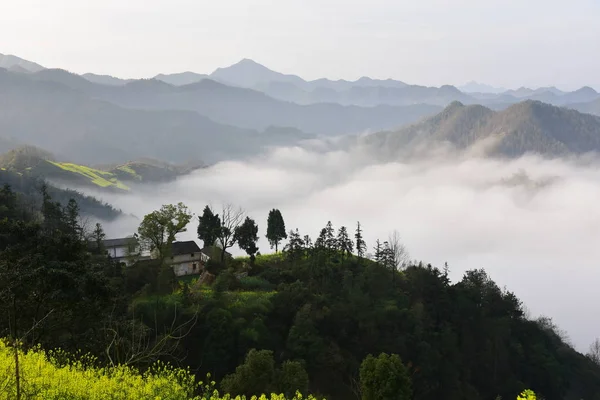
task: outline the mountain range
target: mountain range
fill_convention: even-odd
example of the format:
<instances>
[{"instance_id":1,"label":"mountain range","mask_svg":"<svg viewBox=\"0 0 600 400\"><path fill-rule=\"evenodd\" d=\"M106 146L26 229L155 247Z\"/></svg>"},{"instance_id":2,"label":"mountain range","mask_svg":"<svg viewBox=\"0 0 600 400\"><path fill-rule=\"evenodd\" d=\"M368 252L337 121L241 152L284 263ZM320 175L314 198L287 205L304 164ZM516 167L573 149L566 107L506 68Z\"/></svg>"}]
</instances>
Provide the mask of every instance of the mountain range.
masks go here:
<instances>
[{"instance_id":1,"label":"mountain range","mask_svg":"<svg viewBox=\"0 0 600 400\"><path fill-rule=\"evenodd\" d=\"M444 146L462 150L472 149L479 144L479 150L488 155L504 157L518 157L530 152L551 157L570 155L578 155L590 152L600 152L600 117L546 104L539 101L527 100L500 111L495 111L480 105L466 105L454 101L439 114L398 130L381 132L361 138L359 143L382 160L393 160L406 157L419 156L420 151L429 151Z\"/></svg>"},{"instance_id":2,"label":"mountain range","mask_svg":"<svg viewBox=\"0 0 600 400\"><path fill-rule=\"evenodd\" d=\"M293 145L318 137L337 135L360 134L362 143L392 157L430 142L447 143L459 148L466 148L485 139L495 142L492 155L514 156L530 152L539 152L550 156L598 150L598 118L581 112L600 115L600 95L590 86L568 93L552 87L534 89L524 88L503 91L473 82L469 84L472 92L466 93L453 86L425 87L394 80L378 80L364 77L354 81L320 79L309 82L297 76L276 72L248 59L206 75L187 72L176 74L160 74L150 79L122 79L105 75L87 74L79 75L59 69L49 69L14 56L1 56L0 83L0 151L4 152L22 145L35 145L52 152L59 159L75 163L95 164L122 163L145 156L177 164L188 161L210 164L221 160L254 155L272 146ZM485 88L489 93L473 91Z\"/></svg>"},{"instance_id":3,"label":"mountain range","mask_svg":"<svg viewBox=\"0 0 600 400\"><path fill-rule=\"evenodd\" d=\"M0 69L0 135L5 140L38 146L71 160L92 163L121 162L141 157L150 157L175 162L197 159L210 163L229 157L237 157L255 153L266 146L289 144L314 137L314 134L339 134L391 128L415 121L424 116L438 112L440 108L432 105L362 107L348 107L337 104L318 104L307 106L276 100L258 91L229 86L210 80L183 86L174 86L158 80L136 80L121 86L95 84L78 75L55 69L45 69L38 72L25 74Z\"/></svg>"}]
</instances>

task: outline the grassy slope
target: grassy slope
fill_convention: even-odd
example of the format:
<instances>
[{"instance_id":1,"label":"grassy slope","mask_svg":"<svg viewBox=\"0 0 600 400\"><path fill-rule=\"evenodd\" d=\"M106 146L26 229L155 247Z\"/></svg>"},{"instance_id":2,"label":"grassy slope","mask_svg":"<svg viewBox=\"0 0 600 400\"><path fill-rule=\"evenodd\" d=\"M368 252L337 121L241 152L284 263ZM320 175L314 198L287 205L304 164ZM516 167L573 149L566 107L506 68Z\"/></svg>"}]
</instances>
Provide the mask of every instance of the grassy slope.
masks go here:
<instances>
[{"instance_id":1,"label":"grassy slope","mask_svg":"<svg viewBox=\"0 0 600 400\"><path fill-rule=\"evenodd\" d=\"M56 161L51 154L41 149L30 146L25 146L0 155L0 169L24 175L23 174L79 185L92 186L108 190L130 191L130 183L139 182L162 182L174 180L179 176L200 167L199 165L188 166L176 166L151 160L147 161L143 160L114 165L93 167L67 162Z\"/></svg>"},{"instance_id":2,"label":"grassy slope","mask_svg":"<svg viewBox=\"0 0 600 400\"><path fill-rule=\"evenodd\" d=\"M71 174L79 175L87 180L91 184L104 188L111 187L123 190L130 190L130 188L118 179L114 173L95 169L86 166L69 163L56 162L45 160L47 162L58 168ZM68 179L68 174L63 177Z\"/></svg>"}]
</instances>

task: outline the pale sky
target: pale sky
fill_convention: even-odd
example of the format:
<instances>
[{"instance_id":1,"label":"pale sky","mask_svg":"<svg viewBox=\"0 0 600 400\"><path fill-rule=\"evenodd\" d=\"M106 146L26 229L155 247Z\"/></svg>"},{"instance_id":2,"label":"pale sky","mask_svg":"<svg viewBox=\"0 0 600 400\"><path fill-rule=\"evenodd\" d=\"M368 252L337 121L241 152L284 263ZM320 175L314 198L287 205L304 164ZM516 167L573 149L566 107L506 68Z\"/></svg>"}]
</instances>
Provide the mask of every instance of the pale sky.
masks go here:
<instances>
[{"instance_id":1,"label":"pale sky","mask_svg":"<svg viewBox=\"0 0 600 400\"><path fill-rule=\"evenodd\" d=\"M588 85L600 87L600 0L335 0L159 0L0 0L0 53L13 54L49 67L61 67L77 73L91 72L136 78L188 70L208 74L218 67L230 65L244 58L250 58L277 71L296 74L306 79L327 78L356 79L364 75L376 78L391 78L422 85L461 84L471 80L507 87L555 85L566 90Z\"/></svg>"}]
</instances>

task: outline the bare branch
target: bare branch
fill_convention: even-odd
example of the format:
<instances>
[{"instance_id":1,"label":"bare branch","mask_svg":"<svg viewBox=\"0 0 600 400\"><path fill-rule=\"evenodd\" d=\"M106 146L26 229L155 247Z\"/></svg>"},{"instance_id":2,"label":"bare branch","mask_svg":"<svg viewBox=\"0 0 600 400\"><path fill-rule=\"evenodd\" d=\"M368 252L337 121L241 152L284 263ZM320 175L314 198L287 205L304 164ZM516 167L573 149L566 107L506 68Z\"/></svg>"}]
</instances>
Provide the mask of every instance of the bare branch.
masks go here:
<instances>
[{"instance_id":1,"label":"bare branch","mask_svg":"<svg viewBox=\"0 0 600 400\"><path fill-rule=\"evenodd\" d=\"M394 269L399 270L403 269L407 267L410 261L410 256L407 249L402 242L398 231L395 230L389 235L388 240L389 246L391 253L392 258L391 262Z\"/></svg>"}]
</instances>

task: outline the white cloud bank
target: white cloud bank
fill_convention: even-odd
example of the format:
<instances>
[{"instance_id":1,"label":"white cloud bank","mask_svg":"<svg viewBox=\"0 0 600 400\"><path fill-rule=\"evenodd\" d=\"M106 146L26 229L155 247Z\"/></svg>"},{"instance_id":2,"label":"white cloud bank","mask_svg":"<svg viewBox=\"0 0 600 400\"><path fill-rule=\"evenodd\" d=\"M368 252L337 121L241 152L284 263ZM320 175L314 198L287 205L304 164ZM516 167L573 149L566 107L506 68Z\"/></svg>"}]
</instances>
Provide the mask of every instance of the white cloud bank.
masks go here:
<instances>
[{"instance_id":1,"label":"white cloud bank","mask_svg":"<svg viewBox=\"0 0 600 400\"><path fill-rule=\"evenodd\" d=\"M267 156L248 162L225 162L182 178L171 184L156 186L146 193L104 199L123 209L140 217L166 203L184 202L198 215L208 203L218 208L222 202L229 202L244 208L259 224L260 248L262 252L270 251L264 237L268 210L279 207L289 229L298 227L301 233L315 237L329 219L336 228L344 224L353 230L357 221L361 222L370 249L377 237L384 239L394 229L399 230L412 257L442 268L444 261L449 263L452 280L458 280L467 269L484 268L498 284L516 293L533 313L551 316L560 327L566 330L577 348L582 352L600 333L600 328L595 317L600 314L600 296L596 287L600 284L600 169L594 161L543 160L536 157L524 157L513 161L449 158L426 162L398 163L371 166L356 154L342 152L314 153L298 148L279 148ZM108 234L121 235L135 232L136 222L120 222L106 226ZM197 225L195 218L181 239L194 239Z\"/></svg>"}]
</instances>

